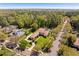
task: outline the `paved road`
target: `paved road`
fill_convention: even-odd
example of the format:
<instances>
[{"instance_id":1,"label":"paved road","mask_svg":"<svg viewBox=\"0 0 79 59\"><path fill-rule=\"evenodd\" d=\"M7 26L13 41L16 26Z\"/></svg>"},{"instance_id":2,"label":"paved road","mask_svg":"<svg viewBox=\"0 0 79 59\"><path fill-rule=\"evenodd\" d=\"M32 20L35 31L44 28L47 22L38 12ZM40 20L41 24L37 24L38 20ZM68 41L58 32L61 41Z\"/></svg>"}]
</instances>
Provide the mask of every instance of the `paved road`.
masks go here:
<instances>
[{"instance_id":1,"label":"paved road","mask_svg":"<svg viewBox=\"0 0 79 59\"><path fill-rule=\"evenodd\" d=\"M64 32L63 33L64 28L67 23L67 20L66 20L63 25L61 30L58 34L55 41L53 43L53 47L51 48L51 52L47 55L50 56L57 56L57 52L59 49L60 41L62 38L61 37Z\"/></svg>"}]
</instances>

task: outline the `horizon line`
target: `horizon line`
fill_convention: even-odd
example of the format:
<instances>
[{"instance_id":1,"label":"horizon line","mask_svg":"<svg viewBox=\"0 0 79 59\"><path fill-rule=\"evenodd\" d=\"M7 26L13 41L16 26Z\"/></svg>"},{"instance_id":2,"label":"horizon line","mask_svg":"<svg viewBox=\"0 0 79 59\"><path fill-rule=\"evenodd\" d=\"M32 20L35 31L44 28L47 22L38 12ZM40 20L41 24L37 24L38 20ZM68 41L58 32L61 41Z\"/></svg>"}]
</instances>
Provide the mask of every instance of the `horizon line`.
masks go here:
<instances>
[{"instance_id":1,"label":"horizon line","mask_svg":"<svg viewBox=\"0 0 79 59\"><path fill-rule=\"evenodd\" d=\"M0 3L0 9L79 9L79 3Z\"/></svg>"}]
</instances>

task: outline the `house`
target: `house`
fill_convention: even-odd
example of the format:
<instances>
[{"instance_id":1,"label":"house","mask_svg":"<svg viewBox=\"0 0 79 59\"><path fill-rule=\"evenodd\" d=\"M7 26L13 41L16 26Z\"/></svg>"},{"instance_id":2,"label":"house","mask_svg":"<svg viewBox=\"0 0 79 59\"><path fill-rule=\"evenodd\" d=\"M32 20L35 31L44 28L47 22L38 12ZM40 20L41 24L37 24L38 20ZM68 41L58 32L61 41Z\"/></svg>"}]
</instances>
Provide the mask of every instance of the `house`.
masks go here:
<instances>
[{"instance_id":1,"label":"house","mask_svg":"<svg viewBox=\"0 0 79 59\"><path fill-rule=\"evenodd\" d=\"M78 50L79 50L79 38L77 38L77 39L73 45L73 49L74 48Z\"/></svg>"},{"instance_id":2,"label":"house","mask_svg":"<svg viewBox=\"0 0 79 59\"><path fill-rule=\"evenodd\" d=\"M30 56L31 52L32 51L28 51L28 49L23 50L25 51L21 51L21 55L24 56Z\"/></svg>"},{"instance_id":3,"label":"house","mask_svg":"<svg viewBox=\"0 0 79 59\"><path fill-rule=\"evenodd\" d=\"M3 32L7 33L11 32L9 28L10 27L4 27L3 30Z\"/></svg>"},{"instance_id":4,"label":"house","mask_svg":"<svg viewBox=\"0 0 79 59\"><path fill-rule=\"evenodd\" d=\"M0 30L2 27L3 26L0 26Z\"/></svg>"},{"instance_id":5,"label":"house","mask_svg":"<svg viewBox=\"0 0 79 59\"><path fill-rule=\"evenodd\" d=\"M0 45L2 45L3 44L5 40L0 40Z\"/></svg>"},{"instance_id":6,"label":"house","mask_svg":"<svg viewBox=\"0 0 79 59\"><path fill-rule=\"evenodd\" d=\"M36 32L29 37L30 40L31 38L31 40L39 36L44 36L44 37L48 36L49 31L44 28L39 28Z\"/></svg>"},{"instance_id":7,"label":"house","mask_svg":"<svg viewBox=\"0 0 79 59\"><path fill-rule=\"evenodd\" d=\"M24 35L25 32L21 29L17 29L14 33L16 35L20 37L20 36Z\"/></svg>"},{"instance_id":8,"label":"house","mask_svg":"<svg viewBox=\"0 0 79 59\"><path fill-rule=\"evenodd\" d=\"M16 30L10 33L9 35L12 36L18 36L19 37L25 34L25 32L21 29L16 29Z\"/></svg>"},{"instance_id":9,"label":"house","mask_svg":"<svg viewBox=\"0 0 79 59\"><path fill-rule=\"evenodd\" d=\"M9 33L17 29L17 26L11 25L10 26L4 27L3 28L3 32L8 33Z\"/></svg>"},{"instance_id":10,"label":"house","mask_svg":"<svg viewBox=\"0 0 79 59\"><path fill-rule=\"evenodd\" d=\"M79 47L79 38L77 38L77 39L74 44L74 45Z\"/></svg>"},{"instance_id":11,"label":"house","mask_svg":"<svg viewBox=\"0 0 79 59\"><path fill-rule=\"evenodd\" d=\"M49 31L48 31L44 28L40 28L39 30L38 28L39 36L46 36L44 37L48 36Z\"/></svg>"},{"instance_id":12,"label":"house","mask_svg":"<svg viewBox=\"0 0 79 59\"><path fill-rule=\"evenodd\" d=\"M10 36L8 39L8 40L5 44L6 47L12 49L14 49L17 45L16 43L17 41L16 42L17 38L16 36Z\"/></svg>"},{"instance_id":13,"label":"house","mask_svg":"<svg viewBox=\"0 0 79 59\"><path fill-rule=\"evenodd\" d=\"M30 55L31 56L38 56L39 54L40 53L36 51L32 51Z\"/></svg>"},{"instance_id":14,"label":"house","mask_svg":"<svg viewBox=\"0 0 79 59\"><path fill-rule=\"evenodd\" d=\"M79 50L79 34L77 34L77 38L74 44L74 47Z\"/></svg>"},{"instance_id":15,"label":"house","mask_svg":"<svg viewBox=\"0 0 79 59\"><path fill-rule=\"evenodd\" d=\"M17 45L17 44L10 42L9 42L5 44L7 48L14 49Z\"/></svg>"},{"instance_id":16,"label":"house","mask_svg":"<svg viewBox=\"0 0 79 59\"><path fill-rule=\"evenodd\" d=\"M33 34L28 38L31 40L39 36L39 32L37 32Z\"/></svg>"},{"instance_id":17,"label":"house","mask_svg":"<svg viewBox=\"0 0 79 59\"><path fill-rule=\"evenodd\" d=\"M15 40L18 38L16 36L12 36L8 38L9 42L15 43Z\"/></svg>"}]
</instances>

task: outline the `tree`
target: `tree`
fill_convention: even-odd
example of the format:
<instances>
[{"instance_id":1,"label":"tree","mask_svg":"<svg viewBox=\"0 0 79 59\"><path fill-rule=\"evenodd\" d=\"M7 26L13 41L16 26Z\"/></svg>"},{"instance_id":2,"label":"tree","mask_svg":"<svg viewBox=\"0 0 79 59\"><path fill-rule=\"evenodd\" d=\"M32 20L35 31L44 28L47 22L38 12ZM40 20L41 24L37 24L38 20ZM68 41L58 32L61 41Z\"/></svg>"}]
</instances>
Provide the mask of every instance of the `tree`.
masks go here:
<instances>
[{"instance_id":1,"label":"tree","mask_svg":"<svg viewBox=\"0 0 79 59\"><path fill-rule=\"evenodd\" d=\"M7 20L10 25L16 24L15 23L15 18L11 16L9 16Z\"/></svg>"},{"instance_id":2,"label":"tree","mask_svg":"<svg viewBox=\"0 0 79 59\"><path fill-rule=\"evenodd\" d=\"M29 43L25 40L21 40L19 43L20 48L23 50L27 47L25 46Z\"/></svg>"},{"instance_id":3,"label":"tree","mask_svg":"<svg viewBox=\"0 0 79 59\"><path fill-rule=\"evenodd\" d=\"M7 47L2 46L0 52L0 56L13 56L15 53L6 48Z\"/></svg>"},{"instance_id":4,"label":"tree","mask_svg":"<svg viewBox=\"0 0 79 59\"><path fill-rule=\"evenodd\" d=\"M45 27L45 16L38 16L37 19L37 23L39 27Z\"/></svg>"},{"instance_id":5,"label":"tree","mask_svg":"<svg viewBox=\"0 0 79 59\"><path fill-rule=\"evenodd\" d=\"M4 51L2 50L0 50L0 56L3 56L4 55Z\"/></svg>"},{"instance_id":6,"label":"tree","mask_svg":"<svg viewBox=\"0 0 79 59\"><path fill-rule=\"evenodd\" d=\"M8 36L4 33L0 31L0 40L5 40Z\"/></svg>"},{"instance_id":7,"label":"tree","mask_svg":"<svg viewBox=\"0 0 79 59\"><path fill-rule=\"evenodd\" d=\"M25 25L26 28L30 28L33 23L33 22L36 20L32 19L28 14L24 21Z\"/></svg>"},{"instance_id":8,"label":"tree","mask_svg":"<svg viewBox=\"0 0 79 59\"><path fill-rule=\"evenodd\" d=\"M71 19L70 23L72 26L72 28L79 32L79 15L75 16L72 16Z\"/></svg>"},{"instance_id":9,"label":"tree","mask_svg":"<svg viewBox=\"0 0 79 59\"><path fill-rule=\"evenodd\" d=\"M31 26L32 28L32 32L33 32L38 29L38 24L37 23L33 23Z\"/></svg>"},{"instance_id":10,"label":"tree","mask_svg":"<svg viewBox=\"0 0 79 59\"><path fill-rule=\"evenodd\" d=\"M17 21L18 25L19 28L23 28L24 26L24 22L22 20L18 20L20 21Z\"/></svg>"},{"instance_id":11,"label":"tree","mask_svg":"<svg viewBox=\"0 0 79 59\"><path fill-rule=\"evenodd\" d=\"M0 17L0 25L4 26L8 26L9 24L6 18L4 17Z\"/></svg>"},{"instance_id":12,"label":"tree","mask_svg":"<svg viewBox=\"0 0 79 59\"><path fill-rule=\"evenodd\" d=\"M69 46L72 46L74 42L75 42L77 37L76 36L75 34L67 33L66 32L63 36L63 41L62 39L61 43Z\"/></svg>"},{"instance_id":13,"label":"tree","mask_svg":"<svg viewBox=\"0 0 79 59\"><path fill-rule=\"evenodd\" d=\"M73 45L72 38L73 37L70 37L67 39L67 43L66 43L68 46L72 46Z\"/></svg>"},{"instance_id":14,"label":"tree","mask_svg":"<svg viewBox=\"0 0 79 59\"><path fill-rule=\"evenodd\" d=\"M61 56L79 56L79 52L75 49L62 44L58 52L58 55Z\"/></svg>"}]
</instances>

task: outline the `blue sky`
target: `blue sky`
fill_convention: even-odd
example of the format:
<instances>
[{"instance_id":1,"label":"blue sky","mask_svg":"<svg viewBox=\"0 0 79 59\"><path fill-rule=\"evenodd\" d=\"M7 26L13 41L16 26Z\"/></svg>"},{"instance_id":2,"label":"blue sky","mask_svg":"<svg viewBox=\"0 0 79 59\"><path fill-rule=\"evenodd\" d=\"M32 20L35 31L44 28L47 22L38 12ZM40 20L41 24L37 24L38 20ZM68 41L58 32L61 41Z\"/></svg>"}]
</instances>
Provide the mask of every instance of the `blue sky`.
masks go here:
<instances>
[{"instance_id":1,"label":"blue sky","mask_svg":"<svg viewBox=\"0 0 79 59\"><path fill-rule=\"evenodd\" d=\"M0 9L7 9L20 8L53 8L56 9L54 8L59 9L79 9L79 3L0 3Z\"/></svg>"}]
</instances>

